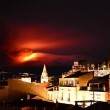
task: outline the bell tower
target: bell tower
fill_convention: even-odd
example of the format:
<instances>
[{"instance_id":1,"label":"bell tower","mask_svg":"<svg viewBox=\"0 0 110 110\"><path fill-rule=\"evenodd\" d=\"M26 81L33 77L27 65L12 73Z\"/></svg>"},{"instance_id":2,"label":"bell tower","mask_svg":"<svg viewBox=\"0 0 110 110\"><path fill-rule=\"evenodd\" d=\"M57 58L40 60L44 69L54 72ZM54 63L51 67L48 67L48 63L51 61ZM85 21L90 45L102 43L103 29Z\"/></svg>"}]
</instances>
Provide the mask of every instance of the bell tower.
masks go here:
<instances>
[{"instance_id":1,"label":"bell tower","mask_svg":"<svg viewBox=\"0 0 110 110\"><path fill-rule=\"evenodd\" d=\"M48 82L48 75L45 64L44 65L43 70L41 76L41 83Z\"/></svg>"}]
</instances>

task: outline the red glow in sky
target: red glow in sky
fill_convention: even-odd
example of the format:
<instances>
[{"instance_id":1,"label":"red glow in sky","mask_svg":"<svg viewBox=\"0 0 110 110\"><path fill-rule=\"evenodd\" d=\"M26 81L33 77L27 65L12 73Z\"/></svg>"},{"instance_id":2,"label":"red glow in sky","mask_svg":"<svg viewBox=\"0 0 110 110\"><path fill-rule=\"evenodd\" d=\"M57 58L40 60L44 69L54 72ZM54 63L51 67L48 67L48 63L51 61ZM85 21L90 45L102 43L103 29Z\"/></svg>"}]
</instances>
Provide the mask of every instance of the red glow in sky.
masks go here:
<instances>
[{"instance_id":1,"label":"red glow in sky","mask_svg":"<svg viewBox=\"0 0 110 110\"><path fill-rule=\"evenodd\" d=\"M58 28L54 28L47 26L32 26L28 25L27 27L23 26L16 26L16 29L13 25L11 28L9 28L7 41L7 45L4 46L7 50L11 50L13 51L25 49L25 48L37 51L38 53L39 51L42 52L52 53L56 52L60 54L64 52L64 50L66 55L67 54L66 51L74 49L73 50L75 51L71 51L70 55L71 54L77 53L76 48L78 48L78 50L81 46L82 48L86 46L87 48L87 46L91 47L91 44L93 43L89 42L93 40L89 38L91 37L87 37L87 35L78 35L75 33L72 34L71 32L72 32L71 30L67 30L63 28L62 29ZM6 46L8 45L9 45L8 47ZM94 42L95 44L95 41Z\"/></svg>"},{"instance_id":2,"label":"red glow in sky","mask_svg":"<svg viewBox=\"0 0 110 110\"><path fill-rule=\"evenodd\" d=\"M47 59L50 55L46 57L46 55L41 54L42 53L46 53L60 55L68 55L81 54L82 52L86 52L88 49L92 47L92 40L94 39L89 39L91 38L86 36L74 33L72 35L72 31L68 29L62 28L63 29L58 28L44 25L38 26L31 25L23 26L14 26L12 25L8 30L8 36L6 42L7 45L5 45L3 46L10 58L13 59L14 62L18 64L18 63L22 63L30 61L37 61L40 59L43 63L48 62L48 61L43 62L45 58ZM56 61L59 60L55 57L52 59L52 60L49 58L50 61L55 61L53 59ZM44 58L42 57L43 60L41 60L41 55L42 56L44 56ZM39 53L40 51L40 54L37 54ZM95 45L95 40L94 43Z\"/></svg>"},{"instance_id":3,"label":"red glow in sky","mask_svg":"<svg viewBox=\"0 0 110 110\"><path fill-rule=\"evenodd\" d=\"M11 55L9 56L17 63L22 63L30 61L34 61L37 60L38 55L36 54L38 53L33 53L32 51L28 49L24 49L24 50L18 52L17 54Z\"/></svg>"},{"instance_id":4,"label":"red glow in sky","mask_svg":"<svg viewBox=\"0 0 110 110\"><path fill-rule=\"evenodd\" d=\"M10 1L6 3L5 1L1 1L0 6L0 11L1 15L0 20L0 55L1 59L0 60L1 64L9 64L9 59L10 57L13 62L19 63L17 62L22 62L24 58L29 59L24 61L29 61L33 59L35 62L35 58L38 61L40 56L33 53L46 53L58 55L81 55L99 58L104 58L109 54L110 28L110 15L109 17L110 10L107 6L107 3L105 7L103 1L102 6L98 2L92 3L87 4L87 2L78 3L73 1L50 1L46 0L44 1L24 2L16 1L12 2ZM30 52L25 52L23 51L27 49Z\"/></svg>"}]
</instances>

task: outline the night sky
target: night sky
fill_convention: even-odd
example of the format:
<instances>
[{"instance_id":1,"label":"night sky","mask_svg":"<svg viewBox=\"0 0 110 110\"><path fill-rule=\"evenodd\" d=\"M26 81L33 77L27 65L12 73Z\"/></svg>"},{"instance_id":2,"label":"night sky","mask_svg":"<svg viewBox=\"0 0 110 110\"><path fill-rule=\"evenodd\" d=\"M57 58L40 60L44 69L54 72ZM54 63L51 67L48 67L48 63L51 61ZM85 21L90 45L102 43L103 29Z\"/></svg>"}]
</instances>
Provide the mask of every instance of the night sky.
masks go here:
<instances>
[{"instance_id":1,"label":"night sky","mask_svg":"<svg viewBox=\"0 0 110 110\"><path fill-rule=\"evenodd\" d=\"M104 3L98 2L92 3L82 2L78 2L59 0L60 1L48 0L43 1L41 0L37 1L23 2L25 1L19 2L15 1L13 2L8 0L0 2L0 62L1 66L8 66L12 65L21 64L28 61L34 61L36 64L40 62L54 64L55 61L57 65L58 64L63 64L70 61L74 60L76 58L77 61L79 57L97 59L103 60L110 55L109 47L110 37L110 12L109 3ZM30 56L28 60L23 58ZM73 55L75 58L72 59ZM33 58L30 57L33 56Z\"/></svg>"}]
</instances>

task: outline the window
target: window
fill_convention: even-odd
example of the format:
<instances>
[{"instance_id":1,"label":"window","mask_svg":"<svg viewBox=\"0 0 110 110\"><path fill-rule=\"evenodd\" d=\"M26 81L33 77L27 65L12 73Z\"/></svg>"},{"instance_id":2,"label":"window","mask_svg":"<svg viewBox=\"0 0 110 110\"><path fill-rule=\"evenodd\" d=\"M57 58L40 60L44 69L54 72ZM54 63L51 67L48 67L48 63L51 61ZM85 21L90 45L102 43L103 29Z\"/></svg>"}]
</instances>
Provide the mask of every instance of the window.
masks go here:
<instances>
[{"instance_id":1,"label":"window","mask_svg":"<svg viewBox=\"0 0 110 110\"><path fill-rule=\"evenodd\" d=\"M69 85L72 86L73 86L73 82L74 81L70 80Z\"/></svg>"},{"instance_id":2,"label":"window","mask_svg":"<svg viewBox=\"0 0 110 110\"><path fill-rule=\"evenodd\" d=\"M79 84L79 81L77 80L75 80L75 84Z\"/></svg>"},{"instance_id":3,"label":"window","mask_svg":"<svg viewBox=\"0 0 110 110\"><path fill-rule=\"evenodd\" d=\"M63 81L60 81L60 86L64 85L63 84Z\"/></svg>"},{"instance_id":4,"label":"window","mask_svg":"<svg viewBox=\"0 0 110 110\"><path fill-rule=\"evenodd\" d=\"M65 84L67 87L68 85L68 81L66 79Z\"/></svg>"},{"instance_id":5,"label":"window","mask_svg":"<svg viewBox=\"0 0 110 110\"><path fill-rule=\"evenodd\" d=\"M90 90L99 91L104 91L104 84L100 83L90 83L89 87L90 85Z\"/></svg>"}]
</instances>

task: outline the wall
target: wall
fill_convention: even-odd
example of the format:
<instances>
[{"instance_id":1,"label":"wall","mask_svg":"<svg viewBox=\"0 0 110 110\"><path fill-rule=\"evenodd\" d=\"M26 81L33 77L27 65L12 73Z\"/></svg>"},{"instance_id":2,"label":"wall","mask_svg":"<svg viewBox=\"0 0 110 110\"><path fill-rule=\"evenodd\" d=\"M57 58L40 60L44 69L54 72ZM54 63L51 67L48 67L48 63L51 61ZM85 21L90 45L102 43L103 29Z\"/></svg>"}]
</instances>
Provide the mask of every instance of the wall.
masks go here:
<instances>
[{"instance_id":1,"label":"wall","mask_svg":"<svg viewBox=\"0 0 110 110\"><path fill-rule=\"evenodd\" d=\"M86 100L93 100L106 102L108 99L108 92L100 92L96 91L98 92L94 91L96 92L90 91L85 91L87 90L83 91L85 90L80 90L79 92L78 90L77 101ZM94 95L94 96L93 97L93 95Z\"/></svg>"},{"instance_id":2,"label":"wall","mask_svg":"<svg viewBox=\"0 0 110 110\"><path fill-rule=\"evenodd\" d=\"M31 94L40 96L44 98L47 98L47 90L44 86L43 88L43 83L40 87L40 84L32 83L25 82L21 80L14 79L10 79L8 80L9 90L9 96L10 100L13 100L19 98L24 95L27 94ZM45 86L45 83L44 84Z\"/></svg>"},{"instance_id":3,"label":"wall","mask_svg":"<svg viewBox=\"0 0 110 110\"><path fill-rule=\"evenodd\" d=\"M94 100L100 101L107 102L109 94L107 93L109 92L94 92ZM89 94L90 99L91 98L92 101L93 97L93 91L90 91Z\"/></svg>"},{"instance_id":4,"label":"wall","mask_svg":"<svg viewBox=\"0 0 110 110\"><path fill-rule=\"evenodd\" d=\"M59 91L56 90L52 91L48 91L48 99L54 101L55 103L57 98L57 101L61 103L74 104L77 99L77 87L59 87Z\"/></svg>"},{"instance_id":5,"label":"wall","mask_svg":"<svg viewBox=\"0 0 110 110\"><path fill-rule=\"evenodd\" d=\"M93 79L93 72L89 72L91 73L88 73L79 77L79 86L87 86L88 81L92 79Z\"/></svg>"}]
</instances>

